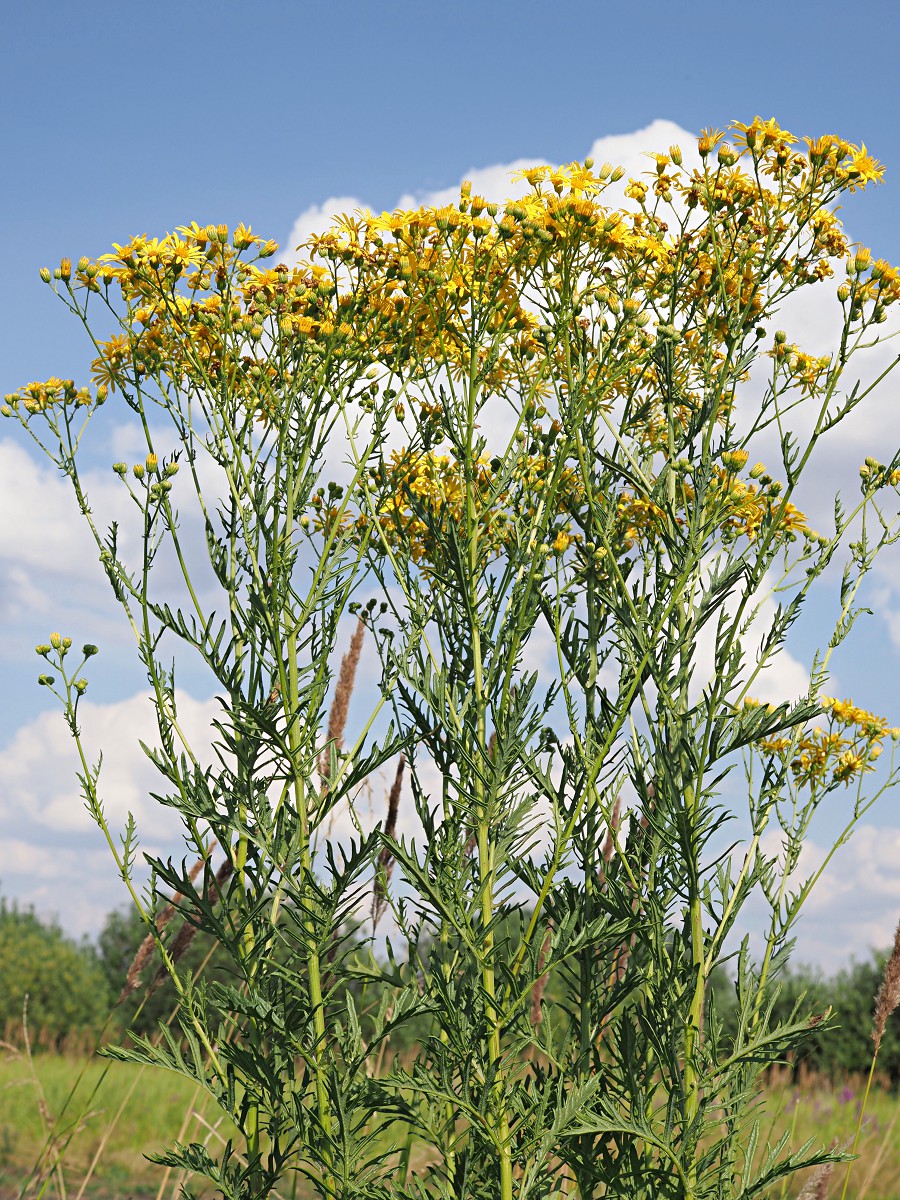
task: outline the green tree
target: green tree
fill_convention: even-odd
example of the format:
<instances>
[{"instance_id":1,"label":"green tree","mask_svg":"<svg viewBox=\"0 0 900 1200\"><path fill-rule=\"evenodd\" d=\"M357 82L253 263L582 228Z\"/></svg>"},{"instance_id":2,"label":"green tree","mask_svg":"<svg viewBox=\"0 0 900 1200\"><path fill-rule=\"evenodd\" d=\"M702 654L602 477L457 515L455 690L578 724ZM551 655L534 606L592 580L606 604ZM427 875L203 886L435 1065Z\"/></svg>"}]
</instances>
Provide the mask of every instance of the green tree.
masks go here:
<instances>
[{"instance_id":1,"label":"green tree","mask_svg":"<svg viewBox=\"0 0 900 1200\"><path fill-rule=\"evenodd\" d=\"M79 943L66 936L56 922L41 921L32 908L22 909L0 897L0 1026L21 1027L27 999L27 1023L33 1040L61 1042L69 1034L97 1033L105 1021L111 1001L110 991L103 968L93 947L85 941Z\"/></svg>"}]
</instances>

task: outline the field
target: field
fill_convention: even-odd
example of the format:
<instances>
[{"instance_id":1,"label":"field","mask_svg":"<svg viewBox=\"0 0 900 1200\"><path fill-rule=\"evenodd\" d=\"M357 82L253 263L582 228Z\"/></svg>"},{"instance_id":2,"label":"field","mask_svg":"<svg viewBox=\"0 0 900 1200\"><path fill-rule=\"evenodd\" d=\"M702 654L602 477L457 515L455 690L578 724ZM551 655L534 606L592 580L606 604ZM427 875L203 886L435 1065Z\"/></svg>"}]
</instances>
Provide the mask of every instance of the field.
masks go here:
<instances>
[{"instance_id":1,"label":"field","mask_svg":"<svg viewBox=\"0 0 900 1200\"><path fill-rule=\"evenodd\" d=\"M35 1056L33 1073L24 1057L7 1057L0 1064L0 1200L18 1198L41 1147L46 1143L49 1118L67 1145L60 1169L49 1181L43 1195L60 1200L145 1200L177 1197L182 1179L145 1159L142 1153L160 1149L170 1140L204 1141L212 1147L230 1135L226 1123L181 1078L120 1063L46 1053ZM795 1148L811 1137L842 1146L853 1137L862 1089L861 1081L853 1079L832 1084L813 1077L795 1084L784 1077L769 1088L760 1137L775 1140L788 1129ZM847 1194L849 1200L900 1200L900 1098L876 1089L870 1098L867 1119ZM843 1184L843 1172L835 1172L827 1195L839 1198ZM66 1111L65 1100L75 1079L80 1079L74 1101ZM800 1180L791 1191L772 1193L773 1199L798 1195ZM312 1195L299 1182L293 1198Z\"/></svg>"}]
</instances>

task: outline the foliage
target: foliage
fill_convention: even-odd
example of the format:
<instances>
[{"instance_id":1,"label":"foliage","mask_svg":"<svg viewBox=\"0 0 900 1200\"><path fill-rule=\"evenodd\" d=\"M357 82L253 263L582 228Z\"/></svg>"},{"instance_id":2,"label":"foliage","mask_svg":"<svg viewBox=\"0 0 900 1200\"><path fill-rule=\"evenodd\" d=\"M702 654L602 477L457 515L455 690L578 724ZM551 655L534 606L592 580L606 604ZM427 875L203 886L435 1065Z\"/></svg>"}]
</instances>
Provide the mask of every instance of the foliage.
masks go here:
<instances>
[{"instance_id":1,"label":"foliage","mask_svg":"<svg viewBox=\"0 0 900 1200\"><path fill-rule=\"evenodd\" d=\"M100 964L91 946L86 943L77 943L66 936L56 922L42 921L32 909L21 909L0 897L0 1028L21 1028L25 1016L31 1038L43 1044L61 1041L72 1033L98 1033L108 1013L109 1001Z\"/></svg>"},{"instance_id":2,"label":"foliage","mask_svg":"<svg viewBox=\"0 0 900 1200\"><path fill-rule=\"evenodd\" d=\"M243 227L193 225L43 274L95 338L94 391L57 378L21 388L5 405L70 480L107 576L133 630L158 717L159 801L177 810L200 876L153 856L149 903L134 883L137 832L130 818L119 842L103 810L100 765L80 736L77 705L89 684L60 633L38 648L79 750L84 795L174 983L182 1028L110 1053L159 1065L199 1083L241 1131L222 1151L175 1142L157 1160L206 1179L227 1197L262 1197L300 1175L324 1198L759 1197L797 1170L841 1157L832 1150L759 1141L760 1073L805 1040L820 1015L801 1004L781 1019L773 1009L798 913L820 873L797 878L803 841L825 797L840 795L847 815L838 845L897 773L871 776L878 754L898 736L883 719L824 693L832 654L859 616L857 593L879 550L896 539L900 458L863 464L859 497L818 534L794 501L819 448L872 393L851 368L900 296L900 271L846 240L832 206L882 173L865 149L831 136L804 142L761 120L700 137L695 170L674 146L624 190L631 209L603 204L622 172L593 162L525 171L526 197L497 207L463 187L457 206L339 217L295 265L260 266L276 249ZM101 403L115 393L147 443L143 462L117 464L123 510L106 533L97 523L79 471L79 446ZM834 630L826 630L804 699L765 706L752 699L761 674L834 566L842 571ZM813 356L770 327L785 298L838 272L842 331L831 355ZM218 681L215 761L201 762L178 720L174 651L195 652ZM727 1039L708 986L754 893L769 905L769 930L758 962L740 941L733 1034ZM350 614L373 640L381 669L347 746L348 679L332 667ZM160 920L171 897L185 919L218 942L236 982L195 980ZM382 828L365 822L359 787L403 754L419 833L394 804ZM373 890L394 923L386 966L343 937ZM413 1062L391 1057L393 1032L409 1020L431 1023ZM206 541L206 564L190 548L175 502L190 505ZM747 811L725 805L722 782L744 760ZM562 1021L540 999L546 974L561 985ZM181 597L159 591L162 563L179 570ZM350 479L326 481L335 446L345 453ZM141 553L129 560L120 530L133 515ZM95 334L97 310L119 322L112 339ZM410 1167L412 1144L428 1146L429 1169ZM329 838L333 820L349 811L350 833ZM533 670L542 637L553 659Z\"/></svg>"},{"instance_id":3,"label":"foliage","mask_svg":"<svg viewBox=\"0 0 900 1200\"><path fill-rule=\"evenodd\" d=\"M816 1012L832 1011L832 1021L826 1025L813 1027L802 1045L796 1048L791 1064L795 1073L811 1073L819 1078L836 1081L867 1074L872 1058L872 1021L874 1000L884 974L887 954L879 953L866 960L852 963L830 977L802 966L787 968L780 976L780 992L773 1002L773 1017L784 1022L798 1006ZM900 1030L895 1019L887 1024L878 1062L881 1077L895 1089L900 1083ZM726 1036L735 1036L739 1015L733 1000L734 988L724 972L713 981L717 1008Z\"/></svg>"}]
</instances>

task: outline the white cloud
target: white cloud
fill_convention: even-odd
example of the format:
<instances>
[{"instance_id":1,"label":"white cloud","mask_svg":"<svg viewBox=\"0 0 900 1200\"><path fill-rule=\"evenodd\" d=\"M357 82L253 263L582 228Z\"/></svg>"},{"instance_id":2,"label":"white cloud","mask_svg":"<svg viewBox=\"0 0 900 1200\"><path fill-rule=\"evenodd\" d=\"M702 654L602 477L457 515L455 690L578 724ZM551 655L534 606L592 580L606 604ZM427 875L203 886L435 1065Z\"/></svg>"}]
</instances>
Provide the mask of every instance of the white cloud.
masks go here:
<instances>
[{"instance_id":1,"label":"white cloud","mask_svg":"<svg viewBox=\"0 0 900 1200\"><path fill-rule=\"evenodd\" d=\"M82 577L92 570L97 552L89 532L77 519L77 511L69 481L60 477L49 465L36 460L22 446L4 438L0 443L0 505L7 518L0 522L0 560L26 568Z\"/></svg>"},{"instance_id":2,"label":"white cloud","mask_svg":"<svg viewBox=\"0 0 900 1200\"><path fill-rule=\"evenodd\" d=\"M785 646L773 654L752 685L751 695L762 702L779 704L785 701L796 701L808 692L810 675L808 670ZM758 651L773 625L777 607L774 598L766 591L773 585L767 575L764 579L757 595L755 615L741 642L745 650L745 666L741 677L745 680L758 661ZM696 668L692 681L692 694L698 697L713 677L715 657L716 618L712 618L704 627L698 638ZM735 612L739 595L735 592L726 603L726 610L730 615Z\"/></svg>"},{"instance_id":3,"label":"white cloud","mask_svg":"<svg viewBox=\"0 0 900 1200\"><path fill-rule=\"evenodd\" d=\"M659 119L633 133L598 138L586 153L599 165L604 162L624 167L625 175L618 184L611 184L603 196L611 203L620 203L629 176L638 176L651 169L652 165L646 156L650 152L665 150L672 144L681 144L686 167L700 166L700 160L695 147L695 136L673 122ZM370 209L366 201L354 196L331 197L322 203L308 207L299 214L282 248L282 256L289 261L296 258L296 247L313 234L327 230L334 215ZM550 161L546 159L523 158L508 162L469 170L464 177L471 182L473 193L497 202L524 194L530 189L524 180L511 181L512 174ZM446 188L402 193L392 208L401 209L446 205L459 199L459 183Z\"/></svg>"},{"instance_id":4,"label":"white cloud","mask_svg":"<svg viewBox=\"0 0 900 1200\"><path fill-rule=\"evenodd\" d=\"M128 899L103 836L85 808L77 776L81 768L74 740L59 711L44 713L20 727L0 753L0 836L5 850L0 879L5 894L35 905L42 913L57 912L65 927L80 932L98 929L107 910ZM141 749L139 739L154 747L159 742L153 706L148 695L142 693L118 703L104 705L81 701L79 723L88 761L93 765L103 755L98 790L113 838L118 841L129 811L135 816L142 851L181 858L183 851L177 814L153 800L149 792L166 793L168 785ZM201 763L211 760L211 720L219 709L215 701L198 701L183 692L176 692L179 721ZM141 858L135 867L139 880L145 875Z\"/></svg>"},{"instance_id":5,"label":"white cloud","mask_svg":"<svg viewBox=\"0 0 900 1200\"><path fill-rule=\"evenodd\" d=\"M865 960L874 951L890 947L900 916L900 828L862 823L857 827L848 843L839 848L808 897L794 932L797 939L794 961L810 964L830 973L845 965L850 959ZM811 836L805 840L792 884L796 887L820 868L830 847ZM761 946L765 915L761 901L757 900L745 910L752 925L755 950ZM777 853L781 835L773 834L764 840L764 852Z\"/></svg>"},{"instance_id":6,"label":"white cloud","mask_svg":"<svg viewBox=\"0 0 900 1200\"><path fill-rule=\"evenodd\" d=\"M22 819L23 811L32 823L52 833L76 834L93 828L93 822L81 801L76 773L81 770L76 745L60 711L46 712L19 728L0 753L0 819L9 827ZM94 704L84 698L79 705L78 720L85 752L92 765L103 753L99 792L112 828L120 828L130 810L150 836L164 836L173 829L171 813L150 799L150 790L167 791L166 782L139 747L140 739L151 747L159 743L154 707L148 694L142 693L112 704ZM178 722L200 763L211 761L212 719L221 712L216 700L200 701L177 689Z\"/></svg>"}]
</instances>

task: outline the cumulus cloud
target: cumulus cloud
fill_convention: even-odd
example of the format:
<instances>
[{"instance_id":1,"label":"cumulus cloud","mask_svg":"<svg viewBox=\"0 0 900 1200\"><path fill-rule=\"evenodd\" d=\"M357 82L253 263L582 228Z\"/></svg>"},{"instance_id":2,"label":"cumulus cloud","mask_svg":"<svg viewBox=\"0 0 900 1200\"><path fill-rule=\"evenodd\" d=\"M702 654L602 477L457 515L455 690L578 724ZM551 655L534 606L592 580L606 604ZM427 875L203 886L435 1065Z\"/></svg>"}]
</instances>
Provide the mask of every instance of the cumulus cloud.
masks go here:
<instances>
[{"instance_id":1,"label":"cumulus cloud","mask_svg":"<svg viewBox=\"0 0 900 1200\"><path fill-rule=\"evenodd\" d=\"M0 880L3 892L46 913L57 912L65 927L77 932L96 931L108 910L128 899L103 836L85 807L78 778L81 767L74 740L60 712L51 710L21 725L0 753L0 838L5 848ZM102 757L98 791L113 836L117 841L130 811L135 816L142 851L179 858L183 856L177 814L153 800L150 792L165 793L169 786L140 748L140 740L152 747L160 743L150 696L143 692L116 703L98 705L84 699L79 706L79 724L87 757L93 766ZM201 764L212 760L212 720L220 710L215 700L199 701L184 692L176 691L179 722ZM141 860L137 863L137 876L143 878Z\"/></svg>"},{"instance_id":2,"label":"cumulus cloud","mask_svg":"<svg viewBox=\"0 0 900 1200\"><path fill-rule=\"evenodd\" d=\"M666 149L675 143L682 146L686 167L699 166L700 160L695 147L695 135L670 121L659 119L633 133L598 138L585 153L586 157L593 156L598 165L604 161L623 167L626 173L622 181L609 187L605 194L611 203L617 203L622 199L628 178L646 172L651 166L646 154ZM470 181L474 193L496 202L527 193L529 189L525 180L511 181L511 174L542 164L559 165L550 159L520 158L511 162L471 168L464 177ZM296 258L296 248L311 235L327 229L334 215L371 209L366 200L353 196L331 197L322 203L310 206L299 214L282 248L282 254L289 261ZM407 209L420 206L441 206L459 200L459 185L458 183L444 188L402 193L392 208Z\"/></svg>"},{"instance_id":3,"label":"cumulus cloud","mask_svg":"<svg viewBox=\"0 0 900 1200\"><path fill-rule=\"evenodd\" d=\"M839 847L805 902L794 933L797 938L796 959L830 973L846 965L850 959L865 960L875 951L889 948L900 916L900 827L879 826L866 822L859 825L846 845ZM792 883L796 887L820 869L830 849L820 834L806 839ZM747 909L753 948L758 952L762 948L766 914L761 899L757 898ZM780 834L772 834L763 839L763 852L777 854L781 841Z\"/></svg>"}]
</instances>

